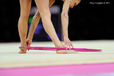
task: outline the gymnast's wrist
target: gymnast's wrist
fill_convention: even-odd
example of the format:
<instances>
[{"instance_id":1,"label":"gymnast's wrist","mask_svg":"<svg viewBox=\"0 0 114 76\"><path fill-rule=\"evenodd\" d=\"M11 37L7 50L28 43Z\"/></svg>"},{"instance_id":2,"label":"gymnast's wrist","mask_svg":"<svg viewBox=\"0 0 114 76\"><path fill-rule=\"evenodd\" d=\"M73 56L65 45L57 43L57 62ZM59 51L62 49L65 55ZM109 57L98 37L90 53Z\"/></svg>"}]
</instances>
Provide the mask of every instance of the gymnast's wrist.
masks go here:
<instances>
[{"instance_id":1,"label":"gymnast's wrist","mask_svg":"<svg viewBox=\"0 0 114 76\"><path fill-rule=\"evenodd\" d=\"M70 39L68 37L68 36L64 36L64 40Z\"/></svg>"}]
</instances>

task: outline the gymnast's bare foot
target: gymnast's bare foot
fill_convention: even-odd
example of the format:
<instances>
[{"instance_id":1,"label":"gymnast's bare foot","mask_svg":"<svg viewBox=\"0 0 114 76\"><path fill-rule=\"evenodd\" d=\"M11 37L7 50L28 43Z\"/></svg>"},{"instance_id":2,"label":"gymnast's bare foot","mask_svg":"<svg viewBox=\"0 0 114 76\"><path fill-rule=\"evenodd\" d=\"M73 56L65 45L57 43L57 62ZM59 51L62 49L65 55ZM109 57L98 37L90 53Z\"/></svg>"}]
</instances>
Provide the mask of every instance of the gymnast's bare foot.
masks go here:
<instances>
[{"instance_id":1,"label":"gymnast's bare foot","mask_svg":"<svg viewBox=\"0 0 114 76\"><path fill-rule=\"evenodd\" d=\"M56 53L59 54L67 54L67 51L65 50L56 50Z\"/></svg>"},{"instance_id":2,"label":"gymnast's bare foot","mask_svg":"<svg viewBox=\"0 0 114 76\"><path fill-rule=\"evenodd\" d=\"M67 54L67 51L65 50L56 50L56 53L59 54ZM55 46L58 47L64 47L61 43L59 46Z\"/></svg>"},{"instance_id":3,"label":"gymnast's bare foot","mask_svg":"<svg viewBox=\"0 0 114 76\"><path fill-rule=\"evenodd\" d=\"M26 40L26 46L30 46L32 41L33 40L27 39ZM21 54L25 54L27 50L25 49L20 49L19 53Z\"/></svg>"},{"instance_id":4,"label":"gymnast's bare foot","mask_svg":"<svg viewBox=\"0 0 114 76\"><path fill-rule=\"evenodd\" d=\"M31 45L32 40L27 38L26 41L26 45L29 46Z\"/></svg>"},{"instance_id":5,"label":"gymnast's bare foot","mask_svg":"<svg viewBox=\"0 0 114 76\"><path fill-rule=\"evenodd\" d=\"M19 53L21 54L25 54L26 53L26 49L20 49Z\"/></svg>"}]
</instances>

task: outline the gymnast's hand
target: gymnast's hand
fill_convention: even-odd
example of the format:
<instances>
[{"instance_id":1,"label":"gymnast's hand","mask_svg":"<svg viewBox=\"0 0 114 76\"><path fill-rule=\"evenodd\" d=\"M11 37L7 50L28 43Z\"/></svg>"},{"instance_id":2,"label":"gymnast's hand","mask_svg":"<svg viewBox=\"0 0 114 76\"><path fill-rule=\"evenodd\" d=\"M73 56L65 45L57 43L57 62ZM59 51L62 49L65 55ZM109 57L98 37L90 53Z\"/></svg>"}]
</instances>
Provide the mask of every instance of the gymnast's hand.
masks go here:
<instances>
[{"instance_id":1,"label":"gymnast's hand","mask_svg":"<svg viewBox=\"0 0 114 76\"><path fill-rule=\"evenodd\" d=\"M64 38L65 47L68 48L73 48L73 47L72 43L68 37Z\"/></svg>"}]
</instances>

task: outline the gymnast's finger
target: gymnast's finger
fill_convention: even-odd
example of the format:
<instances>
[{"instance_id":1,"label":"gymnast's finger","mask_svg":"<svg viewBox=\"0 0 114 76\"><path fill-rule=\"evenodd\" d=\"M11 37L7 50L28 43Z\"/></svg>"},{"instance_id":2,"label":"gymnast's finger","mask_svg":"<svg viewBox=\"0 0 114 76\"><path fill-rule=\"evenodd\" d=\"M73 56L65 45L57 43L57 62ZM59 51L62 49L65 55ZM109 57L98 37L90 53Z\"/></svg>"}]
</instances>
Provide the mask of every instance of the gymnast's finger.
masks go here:
<instances>
[{"instance_id":1,"label":"gymnast's finger","mask_svg":"<svg viewBox=\"0 0 114 76\"><path fill-rule=\"evenodd\" d=\"M70 43L71 48L73 48L74 47L72 43Z\"/></svg>"}]
</instances>

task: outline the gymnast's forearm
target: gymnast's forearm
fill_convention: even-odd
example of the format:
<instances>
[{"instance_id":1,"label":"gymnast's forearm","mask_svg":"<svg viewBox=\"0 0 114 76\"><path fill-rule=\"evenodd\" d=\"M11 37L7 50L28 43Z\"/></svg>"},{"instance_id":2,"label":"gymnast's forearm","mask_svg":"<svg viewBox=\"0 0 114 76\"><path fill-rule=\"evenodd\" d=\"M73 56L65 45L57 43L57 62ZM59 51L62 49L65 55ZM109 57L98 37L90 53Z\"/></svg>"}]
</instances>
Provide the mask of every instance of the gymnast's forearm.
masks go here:
<instances>
[{"instance_id":1,"label":"gymnast's forearm","mask_svg":"<svg viewBox=\"0 0 114 76\"><path fill-rule=\"evenodd\" d=\"M66 37L68 37L68 22L69 18L68 20L68 15L63 14L61 15L62 25L62 30L64 39Z\"/></svg>"},{"instance_id":2,"label":"gymnast's forearm","mask_svg":"<svg viewBox=\"0 0 114 76\"><path fill-rule=\"evenodd\" d=\"M69 19L68 15L69 5L69 0L65 0L63 7L63 10L61 16L62 24L63 36L64 38L68 38L68 23Z\"/></svg>"}]
</instances>

